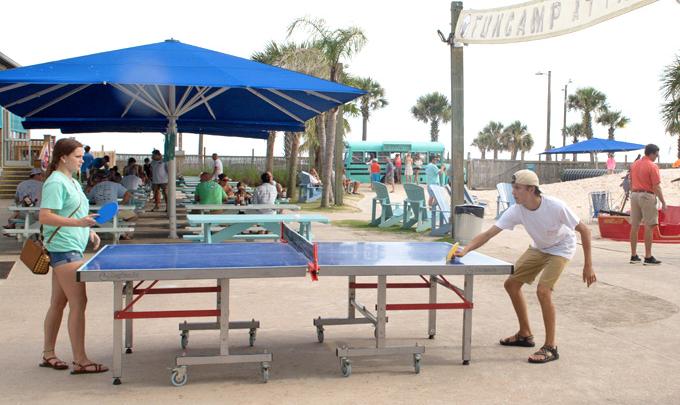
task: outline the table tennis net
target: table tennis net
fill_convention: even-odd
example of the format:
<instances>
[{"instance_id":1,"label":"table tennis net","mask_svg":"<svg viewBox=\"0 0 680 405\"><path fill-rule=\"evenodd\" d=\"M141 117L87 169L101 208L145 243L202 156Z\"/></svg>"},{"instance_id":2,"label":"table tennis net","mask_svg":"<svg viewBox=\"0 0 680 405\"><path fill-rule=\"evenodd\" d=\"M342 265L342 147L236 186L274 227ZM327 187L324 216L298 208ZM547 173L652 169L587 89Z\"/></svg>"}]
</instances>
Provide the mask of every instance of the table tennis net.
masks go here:
<instances>
[{"instance_id":1,"label":"table tennis net","mask_svg":"<svg viewBox=\"0 0 680 405\"><path fill-rule=\"evenodd\" d=\"M283 223L282 226L282 239L286 241L290 245L299 252L301 253L311 261L315 261L314 247L313 243L309 241L297 232L289 227L287 224Z\"/></svg>"}]
</instances>

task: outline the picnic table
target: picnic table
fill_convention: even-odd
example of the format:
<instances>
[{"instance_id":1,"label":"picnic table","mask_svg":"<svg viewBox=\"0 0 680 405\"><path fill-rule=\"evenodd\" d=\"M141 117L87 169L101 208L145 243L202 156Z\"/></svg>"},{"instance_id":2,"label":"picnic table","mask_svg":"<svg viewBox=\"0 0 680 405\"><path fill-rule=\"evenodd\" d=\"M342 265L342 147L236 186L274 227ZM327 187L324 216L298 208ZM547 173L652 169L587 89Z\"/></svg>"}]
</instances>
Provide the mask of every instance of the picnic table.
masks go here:
<instances>
[{"instance_id":1,"label":"picnic table","mask_svg":"<svg viewBox=\"0 0 680 405\"><path fill-rule=\"evenodd\" d=\"M38 234L40 231L40 225L36 215L40 212L40 207L9 206L8 209L11 212L19 212L23 214L23 226L19 228L19 222L16 229L3 229L3 234L13 235L17 236L18 242L28 238L33 234ZM121 234L128 232L134 232L134 223L126 223L122 228L118 223L118 214L112 220L111 225L101 224L105 226L98 226L90 228L97 233L112 233L114 237L114 244L116 244ZM133 205L121 205L119 208L119 213L125 211L134 211L136 207ZM90 205L89 212L98 212L102 206L94 205Z\"/></svg>"},{"instance_id":2,"label":"picnic table","mask_svg":"<svg viewBox=\"0 0 680 405\"><path fill-rule=\"evenodd\" d=\"M185 204L186 212L197 211L206 214L210 211L229 211L237 213L242 212L248 214L253 213L257 213L261 210L275 210L279 211L284 210L296 211L300 210L300 206L292 204L255 204L245 205L223 204Z\"/></svg>"},{"instance_id":3,"label":"picnic table","mask_svg":"<svg viewBox=\"0 0 680 405\"><path fill-rule=\"evenodd\" d=\"M244 239L248 240L261 239L278 239L280 235L281 224L295 222L299 223L298 233L308 240L312 239L311 228L312 222L329 223L329 218L316 214L255 214L249 215L227 214L210 214L190 215L186 217L190 225L198 225L202 227L202 235L185 235L184 238L207 243L221 242L229 240L235 240ZM243 232L257 226L269 232L265 234L244 234ZM225 225L228 227L212 232L214 227Z\"/></svg>"}]
</instances>

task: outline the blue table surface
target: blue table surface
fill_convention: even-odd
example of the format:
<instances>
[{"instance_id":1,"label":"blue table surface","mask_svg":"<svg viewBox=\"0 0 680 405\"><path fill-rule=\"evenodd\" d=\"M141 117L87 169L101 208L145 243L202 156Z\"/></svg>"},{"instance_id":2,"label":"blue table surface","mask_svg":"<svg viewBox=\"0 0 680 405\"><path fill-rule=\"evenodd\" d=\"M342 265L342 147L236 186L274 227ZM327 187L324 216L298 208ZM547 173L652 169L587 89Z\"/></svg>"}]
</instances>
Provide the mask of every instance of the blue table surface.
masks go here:
<instances>
[{"instance_id":1,"label":"blue table surface","mask_svg":"<svg viewBox=\"0 0 680 405\"><path fill-rule=\"evenodd\" d=\"M108 245L84 265L78 271L117 270L207 269L280 267L291 266L306 266L310 260L287 243L244 243L208 244L165 244L143 245ZM323 242L318 244L319 266L326 266L442 266L451 247L449 243L439 242ZM462 264L476 266L506 266L510 264L473 251L461 260Z\"/></svg>"},{"instance_id":2,"label":"blue table surface","mask_svg":"<svg viewBox=\"0 0 680 405\"><path fill-rule=\"evenodd\" d=\"M199 269L252 268L294 266L306 266L310 260L287 244L281 243L244 243L214 244L165 244L143 245L108 245L77 271L122 270Z\"/></svg>"},{"instance_id":3,"label":"blue table surface","mask_svg":"<svg viewBox=\"0 0 680 405\"><path fill-rule=\"evenodd\" d=\"M318 252L319 267L330 266L441 266L446 264L446 258L453 245L443 242L334 242L330 243L320 242ZM500 260L475 252L471 252L463 258L459 259L460 264L472 266L504 266L509 264Z\"/></svg>"}]
</instances>

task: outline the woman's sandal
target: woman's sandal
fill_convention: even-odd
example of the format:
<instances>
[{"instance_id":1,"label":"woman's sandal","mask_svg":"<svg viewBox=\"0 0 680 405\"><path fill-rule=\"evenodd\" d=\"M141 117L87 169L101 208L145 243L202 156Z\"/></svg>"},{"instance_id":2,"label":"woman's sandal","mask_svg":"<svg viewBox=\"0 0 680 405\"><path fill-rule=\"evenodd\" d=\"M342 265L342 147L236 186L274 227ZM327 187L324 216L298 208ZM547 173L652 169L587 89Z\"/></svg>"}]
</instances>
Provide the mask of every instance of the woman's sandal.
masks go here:
<instances>
[{"instance_id":1,"label":"woman's sandal","mask_svg":"<svg viewBox=\"0 0 680 405\"><path fill-rule=\"evenodd\" d=\"M513 336L508 338L501 339L499 342L502 345L507 346L530 347L534 347L535 345L534 339L533 335L526 336L522 336L518 333ZM515 340L510 340L513 339Z\"/></svg>"},{"instance_id":2,"label":"woman's sandal","mask_svg":"<svg viewBox=\"0 0 680 405\"><path fill-rule=\"evenodd\" d=\"M51 368L57 370L64 370L69 368L67 364L63 361L54 356L47 358L43 357L43 362L39 364L39 367Z\"/></svg>"},{"instance_id":3,"label":"woman's sandal","mask_svg":"<svg viewBox=\"0 0 680 405\"><path fill-rule=\"evenodd\" d=\"M71 372L72 375L85 374L91 374L100 373L108 371L108 368L102 364L95 363L81 364L73 362L73 369Z\"/></svg>"},{"instance_id":4,"label":"woman's sandal","mask_svg":"<svg viewBox=\"0 0 680 405\"><path fill-rule=\"evenodd\" d=\"M559 355L556 347L544 346L535 353L534 352L534 356L542 356L542 359L536 359L528 358L528 362L531 363L538 364L545 363L559 359Z\"/></svg>"}]
</instances>

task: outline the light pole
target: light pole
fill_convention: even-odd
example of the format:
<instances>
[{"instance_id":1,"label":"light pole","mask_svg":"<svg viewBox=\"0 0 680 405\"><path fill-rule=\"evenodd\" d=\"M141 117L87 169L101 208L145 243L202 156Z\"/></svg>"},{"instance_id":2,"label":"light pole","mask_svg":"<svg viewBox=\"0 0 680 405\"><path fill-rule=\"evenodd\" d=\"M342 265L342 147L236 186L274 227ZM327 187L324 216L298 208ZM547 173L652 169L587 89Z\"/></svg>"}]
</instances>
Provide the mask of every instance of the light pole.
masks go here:
<instances>
[{"instance_id":1,"label":"light pole","mask_svg":"<svg viewBox=\"0 0 680 405\"><path fill-rule=\"evenodd\" d=\"M572 83L572 79L569 79L567 83L564 86L564 100L563 121L562 133L563 141L563 147L566 146L566 125L567 105L568 85ZM565 160L565 154L562 154L562 160Z\"/></svg>"},{"instance_id":2,"label":"light pole","mask_svg":"<svg viewBox=\"0 0 680 405\"><path fill-rule=\"evenodd\" d=\"M544 72L537 72L536 75L546 75L547 73L548 78L548 84L547 107L547 120L546 141L546 146L545 150L547 151L551 149L550 138L550 129L551 107L551 72L550 70L546 73ZM546 154L546 161L550 161L552 157L548 154Z\"/></svg>"}]
</instances>

